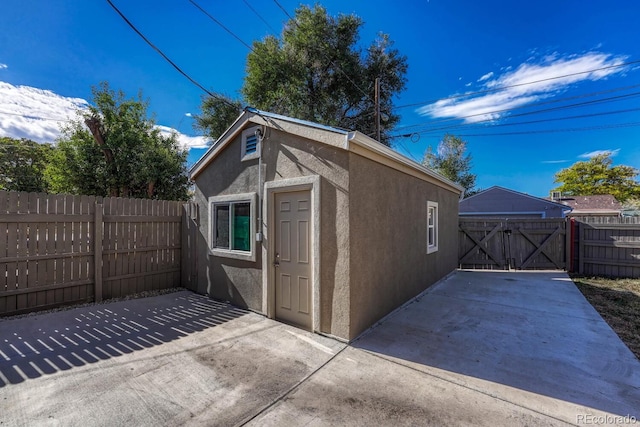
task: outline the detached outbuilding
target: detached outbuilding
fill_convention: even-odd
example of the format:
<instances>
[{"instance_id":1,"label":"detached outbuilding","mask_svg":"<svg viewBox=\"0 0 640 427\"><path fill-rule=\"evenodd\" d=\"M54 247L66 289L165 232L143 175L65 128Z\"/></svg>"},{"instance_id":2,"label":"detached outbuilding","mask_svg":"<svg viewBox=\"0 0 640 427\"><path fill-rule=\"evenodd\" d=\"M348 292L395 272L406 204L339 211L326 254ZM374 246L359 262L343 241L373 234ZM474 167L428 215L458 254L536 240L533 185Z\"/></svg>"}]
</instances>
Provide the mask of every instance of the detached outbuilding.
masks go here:
<instances>
[{"instance_id":1,"label":"detached outbuilding","mask_svg":"<svg viewBox=\"0 0 640 427\"><path fill-rule=\"evenodd\" d=\"M198 260L198 291L305 329L349 340L354 338L381 318L455 269L457 265L458 204L462 191L461 187L362 134L247 108L193 167L189 175L195 184L195 200L199 207Z\"/></svg>"},{"instance_id":2,"label":"detached outbuilding","mask_svg":"<svg viewBox=\"0 0 640 427\"><path fill-rule=\"evenodd\" d=\"M513 190L497 186L494 186L464 199L460 202L459 213L460 217L482 217L520 219L549 218L564 218L573 208L564 204L533 196Z\"/></svg>"}]
</instances>

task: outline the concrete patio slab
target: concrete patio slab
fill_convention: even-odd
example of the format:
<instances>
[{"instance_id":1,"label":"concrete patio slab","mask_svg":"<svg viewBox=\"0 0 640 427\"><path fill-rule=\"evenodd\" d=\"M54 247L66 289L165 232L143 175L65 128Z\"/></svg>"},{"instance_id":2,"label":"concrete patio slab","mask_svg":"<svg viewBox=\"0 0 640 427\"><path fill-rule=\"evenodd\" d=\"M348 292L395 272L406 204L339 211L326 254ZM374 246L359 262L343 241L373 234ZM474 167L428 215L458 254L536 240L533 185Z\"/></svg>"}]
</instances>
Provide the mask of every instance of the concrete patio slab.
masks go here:
<instances>
[{"instance_id":1,"label":"concrete patio slab","mask_svg":"<svg viewBox=\"0 0 640 427\"><path fill-rule=\"evenodd\" d=\"M156 297L99 305L16 319L0 321L0 426L62 425L81 426L234 425L268 405L320 366L345 345L334 340L309 333L189 292L180 292Z\"/></svg>"},{"instance_id":2,"label":"concrete patio slab","mask_svg":"<svg viewBox=\"0 0 640 427\"><path fill-rule=\"evenodd\" d=\"M174 425L293 425L435 425L621 425L640 416L640 363L585 300L565 273L533 272L521 273L460 271L392 314L349 346L189 292L80 308L60 312L0 321L0 426L63 425L75 426Z\"/></svg>"},{"instance_id":3,"label":"concrete patio slab","mask_svg":"<svg viewBox=\"0 0 640 427\"><path fill-rule=\"evenodd\" d=\"M354 343L354 347L370 352L386 359L464 386L559 420L576 424L578 415L601 413L640 418L640 362L586 300L564 272L519 272L459 271L456 275L432 288L418 300L393 314L386 321Z\"/></svg>"}]
</instances>

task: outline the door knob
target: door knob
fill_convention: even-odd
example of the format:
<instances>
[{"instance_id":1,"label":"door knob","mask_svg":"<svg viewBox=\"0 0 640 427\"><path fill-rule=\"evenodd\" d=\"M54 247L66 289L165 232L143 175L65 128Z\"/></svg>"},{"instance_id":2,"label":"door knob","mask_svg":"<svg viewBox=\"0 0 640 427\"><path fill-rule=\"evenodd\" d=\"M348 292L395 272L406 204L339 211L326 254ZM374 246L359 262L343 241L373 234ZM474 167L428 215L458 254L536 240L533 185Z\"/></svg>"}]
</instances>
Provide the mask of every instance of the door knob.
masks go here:
<instances>
[{"instance_id":1,"label":"door knob","mask_svg":"<svg viewBox=\"0 0 640 427\"><path fill-rule=\"evenodd\" d=\"M274 262L273 263L274 267L279 267L280 263L279 262L279 253L276 253L274 258Z\"/></svg>"}]
</instances>

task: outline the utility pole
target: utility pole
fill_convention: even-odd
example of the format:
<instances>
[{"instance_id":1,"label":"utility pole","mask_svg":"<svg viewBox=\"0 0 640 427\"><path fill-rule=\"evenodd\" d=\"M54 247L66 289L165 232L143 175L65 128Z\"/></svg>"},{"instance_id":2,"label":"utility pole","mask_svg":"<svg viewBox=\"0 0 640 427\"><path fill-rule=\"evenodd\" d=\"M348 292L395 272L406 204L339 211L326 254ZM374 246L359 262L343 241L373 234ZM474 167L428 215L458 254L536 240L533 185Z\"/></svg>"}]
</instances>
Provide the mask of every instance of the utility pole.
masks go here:
<instances>
[{"instance_id":1,"label":"utility pole","mask_svg":"<svg viewBox=\"0 0 640 427\"><path fill-rule=\"evenodd\" d=\"M376 139L379 143L381 138L380 120L381 122L380 105L380 79L376 77L375 82L375 92L374 96L375 110L375 121Z\"/></svg>"}]
</instances>

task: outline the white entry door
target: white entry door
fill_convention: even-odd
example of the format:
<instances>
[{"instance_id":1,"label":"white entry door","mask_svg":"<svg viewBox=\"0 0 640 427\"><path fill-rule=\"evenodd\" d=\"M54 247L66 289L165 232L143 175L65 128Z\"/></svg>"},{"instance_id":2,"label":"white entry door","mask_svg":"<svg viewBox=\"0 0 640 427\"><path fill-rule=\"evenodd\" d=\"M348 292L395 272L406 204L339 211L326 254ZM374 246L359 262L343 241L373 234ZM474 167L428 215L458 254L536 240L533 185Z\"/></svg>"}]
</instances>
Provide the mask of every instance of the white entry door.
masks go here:
<instances>
[{"instance_id":1,"label":"white entry door","mask_svg":"<svg viewBox=\"0 0 640 427\"><path fill-rule=\"evenodd\" d=\"M273 259L275 269L276 318L306 329L312 330L312 310L311 249L310 234L311 230L310 217L311 202L310 191L297 191L293 192L275 193L275 253Z\"/></svg>"}]
</instances>

